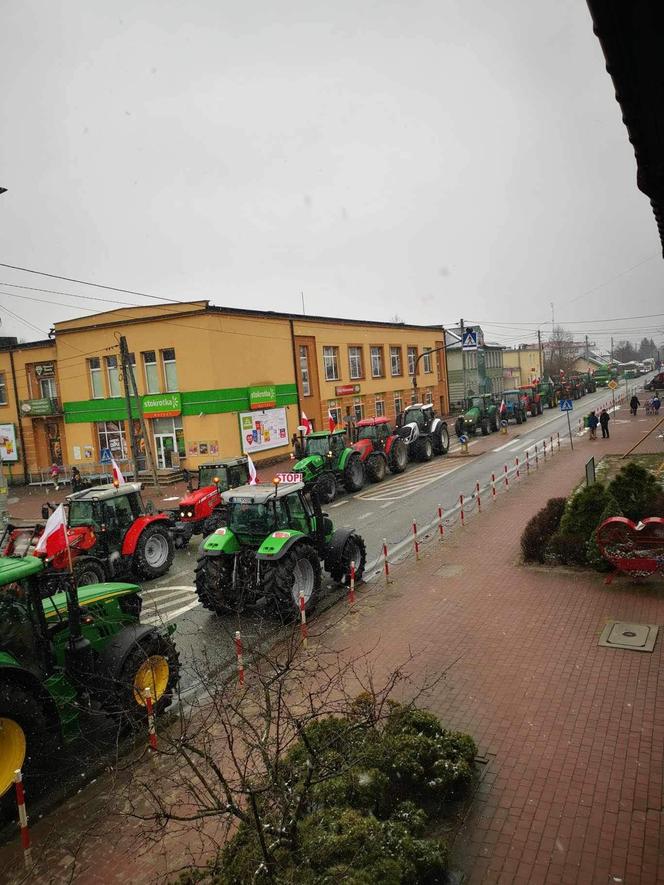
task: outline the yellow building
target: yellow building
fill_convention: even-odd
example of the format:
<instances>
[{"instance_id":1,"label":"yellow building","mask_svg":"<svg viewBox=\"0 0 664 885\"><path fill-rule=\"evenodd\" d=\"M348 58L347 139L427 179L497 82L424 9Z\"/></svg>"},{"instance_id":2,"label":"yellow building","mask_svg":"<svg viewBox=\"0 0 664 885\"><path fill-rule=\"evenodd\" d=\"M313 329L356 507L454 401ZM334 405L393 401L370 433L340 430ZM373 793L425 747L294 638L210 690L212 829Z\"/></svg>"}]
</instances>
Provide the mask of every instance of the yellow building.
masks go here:
<instances>
[{"instance_id":1,"label":"yellow building","mask_svg":"<svg viewBox=\"0 0 664 885\"><path fill-rule=\"evenodd\" d=\"M510 387L515 388L526 385L539 378L543 377L543 372L540 352L537 346L523 346L516 348L503 350L503 358L505 390Z\"/></svg>"}]
</instances>

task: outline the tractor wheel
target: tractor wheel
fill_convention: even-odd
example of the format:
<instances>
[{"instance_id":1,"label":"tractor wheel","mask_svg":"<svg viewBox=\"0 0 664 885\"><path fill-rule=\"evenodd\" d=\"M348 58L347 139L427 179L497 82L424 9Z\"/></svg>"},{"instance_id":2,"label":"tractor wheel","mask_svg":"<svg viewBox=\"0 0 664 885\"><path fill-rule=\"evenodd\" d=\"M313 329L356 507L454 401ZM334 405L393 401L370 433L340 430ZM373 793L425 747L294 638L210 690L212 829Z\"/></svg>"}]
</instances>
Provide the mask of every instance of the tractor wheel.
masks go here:
<instances>
[{"instance_id":1,"label":"tractor wheel","mask_svg":"<svg viewBox=\"0 0 664 885\"><path fill-rule=\"evenodd\" d=\"M343 473L343 484L347 492L355 492L359 491L363 488L365 481L365 471L363 463L360 458L359 453L354 453L347 460Z\"/></svg>"},{"instance_id":2,"label":"tractor wheel","mask_svg":"<svg viewBox=\"0 0 664 885\"><path fill-rule=\"evenodd\" d=\"M522 423L527 423L528 414L526 409L524 409L522 413Z\"/></svg>"},{"instance_id":3,"label":"tractor wheel","mask_svg":"<svg viewBox=\"0 0 664 885\"><path fill-rule=\"evenodd\" d=\"M431 440L429 437L418 437L413 444L414 456L416 460L424 462L430 461L433 456L433 448Z\"/></svg>"},{"instance_id":4,"label":"tractor wheel","mask_svg":"<svg viewBox=\"0 0 664 885\"><path fill-rule=\"evenodd\" d=\"M436 455L446 455L449 449L449 434L446 426L440 425L434 432L432 436L432 443L433 453Z\"/></svg>"},{"instance_id":5,"label":"tractor wheel","mask_svg":"<svg viewBox=\"0 0 664 885\"><path fill-rule=\"evenodd\" d=\"M491 419L491 432L498 432L500 429L500 418L497 412Z\"/></svg>"},{"instance_id":6,"label":"tractor wheel","mask_svg":"<svg viewBox=\"0 0 664 885\"><path fill-rule=\"evenodd\" d=\"M155 630L136 642L113 678L114 696L113 705L132 720L142 719L147 716L144 693L146 688L150 688L155 714L160 714L171 704L179 679L180 664L178 652L170 636Z\"/></svg>"},{"instance_id":7,"label":"tractor wheel","mask_svg":"<svg viewBox=\"0 0 664 885\"><path fill-rule=\"evenodd\" d=\"M522 424L522 418L521 414L518 410L515 414L516 425L517 424L518 425Z\"/></svg>"},{"instance_id":8,"label":"tractor wheel","mask_svg":"<svg viewBox=\"0 0 664 885\"><path fill-rule=\"evenodd\" d=\"M389 468L392 474L397 474L402 473L406 468L408 460L408 450L404 440L400 438L395 438L389 451Z\"/></svg>"},{"instance_id":9,"label":"tractor wheel","mask_svg":"<svg viewBox=\"0 0 664 885\"><path fill-rule=\"evenodd\" d=\"M490 424L488 418L485 417L481 419L481 432L483 436L487 436L490 431Z\"/></svg>"},{"instance_id":10,"label":"tractor wheel","mask_svg":"<svg viewBox=\"0 0 664 885\"><path fill-rule=\"evenodd\" d=\"M385 457L381 454L377 453L369 456L366 462L365 467L366 473L370 481L374 483L382 482L385 478L387 467Z\"/></svg>"},{"instance_id":11,"label":"tractor wheel","mask_svg":"<svg viewBox=\"0 0 664 885\"><path fill-rule=\"evenodd\" d=\"M543 413L543 405L541 399L538 404L538 415L540 415L540 417Z\"/></svg>"},{"instance_id":12,"label":"tractor wheel","mask_svg":"<svg viewBox=\"0 0 664 885\"><path fill-rule=\"evenodd\" d=\"M321 504L326 504L332 502L335 498L337 494L337 487L336 480L333 474L329 473L324 473L316 480L313 487L313 491Z\"/></svg>"},{"instance_id":13,"label":"tractor wheel","mask_svg":"<svg viewBox=\"0 0 664 885\"><path fill-rule=\"evenodd\" d=\"M234 557L223 554L216 557L211 557L201 554L198 559L195 569L195 587L197 595L203 607L218 614L234 613L242 610L242 598L233 586Z\"/></svg>"},{"instance_id":14,"label":"tractor wheel","mask_svg":"<svg viewBox=\"0 0 664 885\"><path fill-rule=\"evenodd\" d=\"M269 565L263 573L263 586L266 596L285 620L293 620L300 616L300 591L303 594L306 614L313 612L319 600L321 585L321 568L318 553L311 544L299 541L282 558Z\"/></svg>"},{"instance_id":15,"label":"tractor wheel","mask_svg":"<svg viewBox=\"0 0 664 885\"><path fill-rule=\"evenodd\" d=\"M459 437L464 434L464 425L465 423L463 417L458 417L455 422L454 426L455 434Z\"/></svg>"},{"instance_id":16,"label":"tractor wheel","mask_svg":"<svg viewBox=\"0 0 664 885\"><path fill-rule=\"evenodd\" d=\"M219 527L226 525L227 519L227 512L225 508L218 508L208 517L204 521L202 527L202 534L205 539L215 531Z\"/></svg>"},{"instance_id":17,"label":"tractor wheel","mask_svg":"<svg viewBox=\"0 0 664 885\"><path fill-rule=\"evenodd\" d=\"M171 566L174 554L174 544L170 533L167 528L158 524L151 524L146 527L139 537L134 554L134 570L142 577L146 579L158 578L165 574Z\"/></svg>"},{"instance_id":18,"label":"tractor wheel","mask_svg":"<svg viewBox=\"0 0 664 885\"><path fill-rule=\"evenodd\" d=\"M108 580L105 570L101 562L91 557L82 556L75 559L73 569L77 587L101 583L103 583Z\"/></svg>"},{"instance_id":19,"label":"tractor wheel","mask_svg":"<svg viewBox=\"0 0 664 885\"><path fill-rule=\"evenodd\" d=\"M530 413L531 417L537 417L539 413L538 407L536 403L531 407L531 409Z\"/></svg>"},{"instance_id":20,"label":"tractor wheel","mask_svg":"<svg viewBox=\"0 0 664 885\"><path fill-rule=\"evenodd\" d=\"M351 561L355 563L355 579L358 583L362 578L366 563L366 546L363 538L354 532L349 535L342 550L340 558L330 567L330 573L332 580L341 585L348 585L349 581Z\"/></svg>"},{"instance_id":21,"label":"tractor wheel","mask_svg":"<svg viewBox=\"0 0 664 885\"><path fill-rule=\"evenodd\" d=\"M32 794L46 772L47 762L52 756L55 742L48 723L48 717L38 698L18 685L3 681L0 685L0 818L11 812L15 812L14 776L17 769L21 769L26 787Z\"/></svg>"}]
</instances>

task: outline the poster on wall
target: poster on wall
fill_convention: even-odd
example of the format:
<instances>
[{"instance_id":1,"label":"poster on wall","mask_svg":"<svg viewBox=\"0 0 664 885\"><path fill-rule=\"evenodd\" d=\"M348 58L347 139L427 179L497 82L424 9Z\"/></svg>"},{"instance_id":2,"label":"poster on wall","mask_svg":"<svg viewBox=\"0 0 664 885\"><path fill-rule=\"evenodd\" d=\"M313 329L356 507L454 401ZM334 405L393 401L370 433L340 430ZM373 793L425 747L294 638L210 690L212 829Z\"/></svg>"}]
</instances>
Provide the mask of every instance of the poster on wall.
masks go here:
<instances>
[{"instance_id":1,"label":"poster on wall","mask_svg":"<svg viewBox=\"0 0 664 885\"><path fill-rule=\"evenodd\" d=\"M188 456L193 457L198 456L199 452L199 444L196 442L189 444L188 449Z\"/></svg>"},{"instance_id":2,"label":"poster on wall","mask_svg":"<svg viewBox=\"0 0 664 885\"><path fill-rule=\"evenodd\" d=\"M0 424L0 456L3 462L18 461L18 456L16 442L14 424Z\"/></svg>"},{"instance_id":3,"label":"poster on wall","mask_svg":"<svg viewBox=\"0 0 664 885\"><path fill-rule=\"evenodd\" d=\"M289 441L288 434L286 408L278 408L261 411L245 412L239 414L243 453L248 454L287 445Z\"/></svg>"}]
</instances>

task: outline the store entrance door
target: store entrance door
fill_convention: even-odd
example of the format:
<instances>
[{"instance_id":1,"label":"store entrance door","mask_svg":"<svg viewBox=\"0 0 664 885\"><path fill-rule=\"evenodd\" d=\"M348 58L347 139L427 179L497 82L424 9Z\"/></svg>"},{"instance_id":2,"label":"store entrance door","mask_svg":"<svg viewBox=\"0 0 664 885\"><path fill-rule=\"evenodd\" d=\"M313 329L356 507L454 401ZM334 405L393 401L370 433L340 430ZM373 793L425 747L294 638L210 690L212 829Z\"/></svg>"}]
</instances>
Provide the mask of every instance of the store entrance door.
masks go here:
<instances>
[{"instance_id":1,"label":"store entrance door","mask_svg":"<svg viewBox=\"0 0 664 885\"><path fill-rule=\"evenodd\" d=\"M165 469L173 467L173 454L177 451L176 438L174 434L160 434L154 433L157 465L157 469Z\"/></svg>"}]
</instances>

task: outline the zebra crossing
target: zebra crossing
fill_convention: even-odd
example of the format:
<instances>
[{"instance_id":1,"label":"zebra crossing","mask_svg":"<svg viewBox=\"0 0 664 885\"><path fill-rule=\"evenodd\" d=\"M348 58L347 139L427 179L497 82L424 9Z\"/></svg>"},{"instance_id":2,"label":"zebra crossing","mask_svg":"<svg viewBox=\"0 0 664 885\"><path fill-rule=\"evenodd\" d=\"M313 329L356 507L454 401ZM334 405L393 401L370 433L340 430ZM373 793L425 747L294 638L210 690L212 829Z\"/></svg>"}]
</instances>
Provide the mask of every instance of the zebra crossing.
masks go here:
<instances>
[{"instance_id":1,"label":"zebra crossing","mask_svg":"<svg viewBox=\"0 0 664 885\"><path fill-rule=\"evenodd\" d=\"M155 587L142 591L143 606L141 619L143 623L154 625L160 625L168 623L196 607L200 604L193 585L173 585L169 586Z\"/></svg>"},{"instance_id":2,"label":"zebra crossing","mask_svg":"<svg viewBox=\"0 0 664 885\"><path fill-rule=\"evenodd\" d=\"M456 464L443 460L438 464L428 463L417 468L410 470L406 473L393 479L388 483L375 485L353 496L355 498L363 501L382 502L386 504L406 498L463 466L462 464Z\"/></svg>"}]
</instances>

